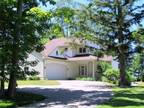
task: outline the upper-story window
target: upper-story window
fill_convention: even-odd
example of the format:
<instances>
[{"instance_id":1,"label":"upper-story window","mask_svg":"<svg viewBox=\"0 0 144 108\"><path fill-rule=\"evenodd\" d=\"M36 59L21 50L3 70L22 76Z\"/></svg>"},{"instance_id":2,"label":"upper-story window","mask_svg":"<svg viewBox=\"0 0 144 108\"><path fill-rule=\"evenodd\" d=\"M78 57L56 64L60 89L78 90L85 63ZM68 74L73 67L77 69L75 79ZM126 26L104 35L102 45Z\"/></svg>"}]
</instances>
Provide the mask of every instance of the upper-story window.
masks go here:
<instances>
[{"instance_id":1,"label":"upper-story window","mask_svg":"<svg viewBox=\"0 0 144 108\"><path fill-rule=\"evenodd\" d=\"M86 48L79 48L79 53L86 53Z\"/></svg>"},{"instance_id":2,"label":"upper-story window","mask_svg":"<svg viewBox=\"0 0 144 108\"><path fill-rule=\"evenodd\" d=\"M67 51L68 49L69 48L65 48L64 51Z\"/></svg>"}]
</instances>

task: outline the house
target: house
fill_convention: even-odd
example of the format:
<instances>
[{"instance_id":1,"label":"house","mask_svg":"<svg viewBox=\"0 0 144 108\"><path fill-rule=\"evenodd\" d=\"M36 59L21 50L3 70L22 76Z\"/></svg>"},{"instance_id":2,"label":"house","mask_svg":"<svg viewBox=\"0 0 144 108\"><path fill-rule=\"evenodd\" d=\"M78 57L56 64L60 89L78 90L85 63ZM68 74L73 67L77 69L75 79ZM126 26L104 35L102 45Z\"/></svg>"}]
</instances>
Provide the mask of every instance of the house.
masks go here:
<instances>
[{"instance_id":1,"label":"house","mask_svg":"<svg viewBox=\"0 0 144 108\"><path fill-rule=\"evenodd\" d=\"M91 42L82 40L83 39L69 38L57 38L59 39L54 39L49 42L46 44L44 49L41 53L35 52L35 51L30 54L29 53L28 61L30 61L34 60L38 62L33 63L34 65L33 67L29 67L30 70L35 69L35 70L40 72L40 74L39 76L43 79L56 80L73 79L79 76L85 76L94 77L97 75L96 70L96 66L98 58L97 57L92 55L92 53L93 49L98 48L100 47ZM113 63L113 59L112 56L108 56L104 55L104 57L100 58L99 59L99 60L106 61L112 64Z\"/></svg>"}]
</instances>

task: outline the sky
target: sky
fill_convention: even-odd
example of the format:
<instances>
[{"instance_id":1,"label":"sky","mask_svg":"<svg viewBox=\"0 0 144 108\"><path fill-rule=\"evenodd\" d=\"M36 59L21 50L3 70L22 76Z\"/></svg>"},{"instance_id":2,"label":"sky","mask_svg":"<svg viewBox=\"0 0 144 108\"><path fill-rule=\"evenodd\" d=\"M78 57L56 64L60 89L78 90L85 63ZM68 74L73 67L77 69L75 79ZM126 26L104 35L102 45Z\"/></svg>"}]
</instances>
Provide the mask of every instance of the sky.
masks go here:
<instances>
[{"instance_id":1,"label":"sky","mask_svg":"<svg viewBox=\"0 0 144 108\"><path fill-rule=\"evenodd\" d=\"M42 5L42 3L40 6L42 9L47 10L55 9L56 7L56 5L52 5L48 3L47 2L47 7ZM90 0L73 0L76 2L84 4L88 4ZM134 5L140 5L144 3L144 0L141 0L137 1L138 2ZM131 29L134 30L139 26L135 25L134 26L133 25ZM144 18L141 23L144 27ZM56 1L58 0L54 0Z\"/></svg>"},{"instance_id":2,"label":"sky","mask_svg":"<svg viewBox=\"0 0 144 108\"><path fill-rule=\"evenodd\" d=\"M41 4L40 7L45 10L48 10L53 9L57 6L56 5L52 5L48 3L47 2L47 7L46 7ZM88 4L89 2L89 0L73 0L73 1L84 4ZM56 1L58 0L54 0Z\"/></svg>"}]
</instances>

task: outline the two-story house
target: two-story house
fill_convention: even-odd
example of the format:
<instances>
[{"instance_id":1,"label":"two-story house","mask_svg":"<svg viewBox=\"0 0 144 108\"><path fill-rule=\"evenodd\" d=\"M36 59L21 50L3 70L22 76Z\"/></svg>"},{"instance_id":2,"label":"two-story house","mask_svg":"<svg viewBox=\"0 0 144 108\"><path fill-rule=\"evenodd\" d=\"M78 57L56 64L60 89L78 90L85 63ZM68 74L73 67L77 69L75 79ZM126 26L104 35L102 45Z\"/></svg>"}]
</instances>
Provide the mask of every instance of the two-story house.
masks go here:
<instances>
[{"instance_id":1,"label":"two-story house","mask_svg":"<svg viewBox=\"0 0 144 108\"><path fill-rule=\"evenodd\" d=\"M36 66L32 67L28 67L31 69L35 69L35 70L40 72L40 77L43 79L58 80L69 79L73 79L79 76L85 76L94 77L97 75L96 70L96 66L98 58L97 57L92 55L92 49L94 49L100 47L96 45L91 42L87 41L83 41L79 39L69 38L57 38L59 39L54 39L48 42L45 46L44 50L40 53L34 52L29 55L28 60L29 61L35 60L38 61ZM116 64L113 62L112 56L106 56L106 55L103 57L98 59L101 60L106 61L112 64Z\"/></svg>"}]
</instances>

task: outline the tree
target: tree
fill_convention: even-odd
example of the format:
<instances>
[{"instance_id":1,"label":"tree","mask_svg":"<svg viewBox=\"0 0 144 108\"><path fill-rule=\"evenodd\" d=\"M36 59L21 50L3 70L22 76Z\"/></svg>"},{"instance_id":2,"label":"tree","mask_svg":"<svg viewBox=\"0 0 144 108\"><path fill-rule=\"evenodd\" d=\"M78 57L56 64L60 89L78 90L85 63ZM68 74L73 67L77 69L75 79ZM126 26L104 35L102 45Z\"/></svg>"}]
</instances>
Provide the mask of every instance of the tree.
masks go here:
<instances>
[{"instance_id":1,"label":"tree","mask_svg":"<svg viewBox=\"0 0 144 108\"><path fill-rule=\"evenodd\" d=\"M19 57L18 59L19 45L19 38L21 34L21 26L22 12L22 8L23 0L18 0L17 3L17 18L15 24L16 22L15 26L13 38L12 51L12 58L11 56L12 60L11 59L12 63L12 66L10 70L10 76L8 88L7 95L10 97L14 97L16 91L15 87L16 89L16 73L18 72L16 72L18 68L18 63Z\"/></svg>"},{"instance_id":2,"label":"tree","mask_svg":"<svg viewBox=\"0 0 144 108\"><path fill-rule=\"evenodd\" d=\"M18 75L21 74L21 67L20 67L24 62L25 64L25 60L27 57L28 53L32 52L34 50L40 51L43 47L40 40L45 33L46 33L50 26L49 21L51 17L51 13L49 12L43 11L39 8L37 8L38 4L38 2L29 0L25 1L21 0L15 1L16 0L11 1L11 0L6 1L4 0L5 1L0 1L1 7L2 7L0 11L4 13L0 19L0 24L5 25L2 27L0 27L1 44L0 53L3 56L9 59L9 62L4 63L2 62L3 60L1 58L1 65L5 64L4 65L6 66L0 66L3 68L0 68L1 69L0 72L3 73L4 68L2 67L6 67L4 72L8 72L9 77L10 75L8 89L7 93L6 93L8 97L13 97L15 96L16 84L16 80ZM6 49L5 53L1 51L5 50L3 49ZM47 0L51 2L53 1L51 0ZM3 55L6 54L8 55Z\"/></svg>"},{"instance_id":3,"label":"tree","mask_svg":"<svg viewBox=\"0 0 144 108\"><path fill-rule=\"evenodd\" d=\"M135 47L135 52L137 52L135 57L132 63L132 66L130 66L130 70L133 71L133 72L138 74L138 80L144 80L144 28L140 25L137 30L133 32L133 38L136 40L134 41Z\"/></svg>"},{"instance_id":4,"label":"tree","mask_svg":"<svg viewBox=\"0 0 144 108\"><path fill-rule=\"evenodd\" d=\"M90 35L90 33L87 33L87 29L86 29L82 26L85 26L87 22L86 23L87 17L84 13L87 11L85 9L82 13L81 10L85 8L85 5L79 3L74 1L75 0L60 0L60 1L58 0L57 5L56 3L57 7L57 8L52 11L53 13L53 18L52 23L53 21L53 26L48 33L53 37L64 37L62 36L67 37L71 37L75 36L79 37L84 38L88 35Z\"/></svg>"},{"instance_id":5,"label":"tree","mask_svg":"<svg viewBox=\"0 0 144 108\"><path fill-rule=\"evenodd\" d=\"M133 76L135 76L137 81L143 80L142 79L144 72L144 66L143 61L144 63L143 56L142 54L135 54L135 56L133 60L131 65L130 66L128 70L129 70L132 75L133 73Z\"/></svg>"},{"instance_id":6,"label":"tree","mask_svg":"<svg viewBox=\"0 0 144 108\"><path fill-rule=\"evenodd\" d=\"M117 58L119 62L120 77L119 84L121 86L128 86L130 85L130 81L128 81L126 70L127 66L127 62L128 58L133 52L132 48L132 44L135 40L132 35L133 31L131 29L132 26L140 23L144 16L144 3L138 6L134 4L139 0L92 0L92 1L89 5L89 9L88 7L91 22L96 26L89 28L93 33L93 37L97 40L99 41L99 43L103 45L105 51L106 50L109 52L113 51L116 57L117 55Z\"/></svg>"}]
</instances>

